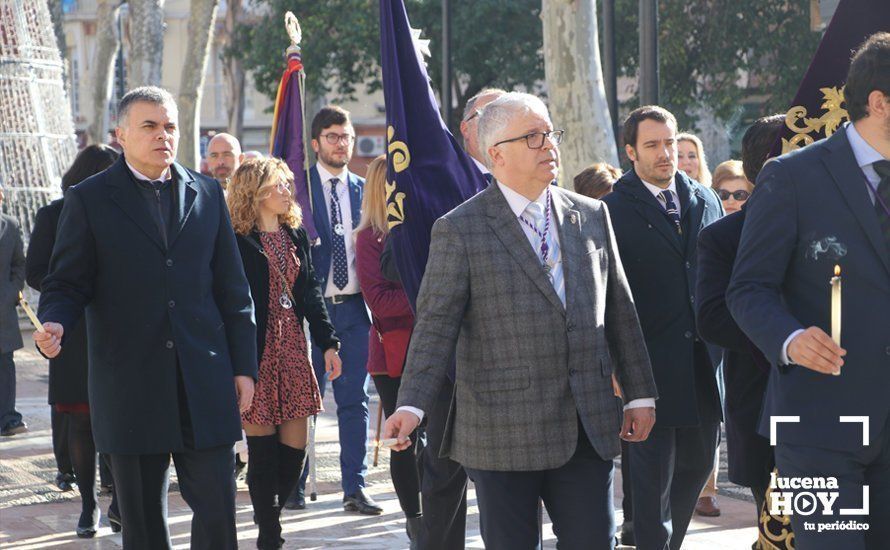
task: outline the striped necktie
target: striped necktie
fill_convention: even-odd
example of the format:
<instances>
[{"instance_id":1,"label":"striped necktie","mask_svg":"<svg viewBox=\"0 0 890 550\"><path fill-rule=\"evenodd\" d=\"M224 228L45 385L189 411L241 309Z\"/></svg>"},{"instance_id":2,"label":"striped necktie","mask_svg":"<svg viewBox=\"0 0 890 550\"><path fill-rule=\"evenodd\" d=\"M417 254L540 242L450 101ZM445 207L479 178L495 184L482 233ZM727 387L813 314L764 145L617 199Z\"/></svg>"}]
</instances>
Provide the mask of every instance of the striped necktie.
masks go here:
<instances>
[{"instance_id":1,"label":"striped necktie","mask_svg":"<svg viewBox=\"0 0 890 550\"><path fill-rule=\"evenodd\" d=\"M890 160L882 160L874 163L873 167L881 179L877 187L877 195L875 198L875 207L880 224L882 233L889 249L890 247L890 214L887 210L890 206Z\"/></svg>"},{"instance_id":2,"label":"striped necktie","mask_svg":"<svg viewBox=\"0 0 890 550\"><path fill-rule=\"evenodd\" d=\"M663 206L668 216L674 224L678 234L682 233L680 222L680 217L678 209L674 201L670 190L664 190L659 194L663 201Z\"/></svg>"},{"instance_id":3,"label":"striped necktie","mask_svg":"<svg viewBox=\"0 0 890 550\"><path fill-rule=\"evenodd\" d=\"M538 239L538 246L535 251L541 263L563 306L566 304L565 291L565 286L560 247L555 237L556 225L551 210L550 214L550 222L549 227L544 209L538 202L530 202L525 211L526 223L532 228Z\"/></svg>"}]
</instances>

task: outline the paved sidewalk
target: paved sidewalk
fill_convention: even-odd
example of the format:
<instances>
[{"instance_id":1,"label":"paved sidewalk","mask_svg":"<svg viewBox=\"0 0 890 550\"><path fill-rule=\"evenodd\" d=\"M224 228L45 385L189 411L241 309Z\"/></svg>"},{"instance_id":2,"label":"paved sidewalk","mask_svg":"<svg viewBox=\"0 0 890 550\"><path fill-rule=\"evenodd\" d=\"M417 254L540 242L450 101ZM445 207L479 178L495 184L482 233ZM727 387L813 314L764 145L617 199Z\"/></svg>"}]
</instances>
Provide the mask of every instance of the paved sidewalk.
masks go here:
<instances>
[{"instance_id":1,"label":"paved sidewalk","mask_svg":"<svg viewBox=\"0 0 890 550\"><path fill-rule=\"evenodd\" d=\"M62 493L52 484L56 470L51 446L49 408L46 403L47 383L47 363L30 347L15 353L17 369L17 406L31 429L28 433L0 440L0 548L22 550L50 548L117 549L121 547L121 535L112 533L104 516L97 537L91 540L78 539L74 532L80 509L78 491ZM369 466L368 490L384 508L383 516L373 517L343 512L341 502L335 405L330 393L325 401L326 412L319 417L317 441L319 499L302 511L285 511L282 520L286 548L380 550L404 549L408 547L403 518L388 473L388 453L382 451L378 467ZM745 491L725 481L725 467L723 463L719 488L723 516L716 518L694 518L683 547L690 550L749 549L756 536L753 506ZM169 497L169 521L174 548L189 548L190 511L177 491L174 476ZM237 507L238 537L242 548L254 548L257 533L246 486L242 478L238 484ZM468 500L467 548L482 548L475 495L471 487ZM555 548L555 541L549 520L545 517L545 548ZM620 471L616 466L616 506L620 526ZM378 402L375 394L371 402L372 431L375 427ZM99 500L103 514L109 503L109 498L103 495ZM25 334L26 342L30 342L30 334Z\"/></svg>"}]
</instances>

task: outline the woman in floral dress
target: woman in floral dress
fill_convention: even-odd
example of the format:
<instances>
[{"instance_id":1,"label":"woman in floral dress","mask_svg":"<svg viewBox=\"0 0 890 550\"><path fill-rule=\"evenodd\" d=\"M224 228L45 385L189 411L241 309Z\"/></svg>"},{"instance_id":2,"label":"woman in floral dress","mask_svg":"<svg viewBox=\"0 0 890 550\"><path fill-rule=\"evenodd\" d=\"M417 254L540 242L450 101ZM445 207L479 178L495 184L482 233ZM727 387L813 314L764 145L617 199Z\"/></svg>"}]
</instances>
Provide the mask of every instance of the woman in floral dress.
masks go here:
<instances>
[{"instance_id":1,"label":"woman in floral dress","mask_svg":"<svg viewBox=\"0 0 890 550\"><path fill-rule=\"evenodd\" d=\"M237 169L227 189L227 201L255 308L259 370L252 407L242 414L249 454L247 481L259 532L257 547L261 549L280 548L283 544L280 521L281 505L299 480L305 460L305 450L308 439L308 418L322 410L322 400L309 356L302 321L307 318L313 339L325 349L326 370L331 380L340 374L339 342L324 306L322 294L313 274L307 233L301 226L301 211L292 197L293 175L285 163L276 158L250 159Z\"/></svg>"}]
</instances>

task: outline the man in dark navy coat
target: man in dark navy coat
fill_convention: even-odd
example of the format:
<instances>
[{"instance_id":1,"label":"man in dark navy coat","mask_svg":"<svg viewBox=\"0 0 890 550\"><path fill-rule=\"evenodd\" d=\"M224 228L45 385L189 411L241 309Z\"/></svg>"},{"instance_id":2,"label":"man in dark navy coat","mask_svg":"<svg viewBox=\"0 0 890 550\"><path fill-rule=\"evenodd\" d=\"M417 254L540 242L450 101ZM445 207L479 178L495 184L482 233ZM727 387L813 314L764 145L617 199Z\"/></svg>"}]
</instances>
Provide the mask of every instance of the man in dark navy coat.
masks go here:
<instances>
[{"instance_id":1,"label":"man in dark navy coat","mask_svg":"<svg viewBox=\"0 0 890 550\"><path fill-rule=\"evenodd\" d=\"M827 510L821 505L811 514L794 513L791 517L798 549L886 549L890 536L890 403L886 392L890 383L890 103L890 32L873 35L852 58L845 89L846 105L851 121L830 137L766 163L746 209L746 218L726 302L739 325L772 364L759 433L769 438L773 419L787 417L775 425L777 469L782 478L837 480L837 499ZM830 337L832 320L830 281L838 264L841 268L842 286L841 346ZM790 490L795 499L801 492Z\"/></svg>"},{"instance_id":2,"label":"man in dark navy coat","mask_svg":"<svg viewBox=\"0 0 890 550\"><path fill-rule=\"evenodd\" d=\"M179 132L177 108L171 95L158 87L132 89L120 102L117 135L125 155L109 168L67 191L48 276L43 280L39 314L47 333L35 333L34 339L46 357L55 357L85 311L89 345L89 392L96 449L110 454L122 521L124 548L171 548L165 514L169 464L172 454L182 495L193 511L191 547L217 550L237 547L234 504L235 491L233 443L241 438L240 413L250 406L257 369L253 305L220 185L174 162Z\"/></svg>"},{"instance_id":3,"label":"man in dark navy coat","mask_svg":"<svg viewBox=\"0 0 890 550\"><path fill-rule=\"evenodd\" d=\"M622 262L631 288L650 357L659 397L656 424L647 441L629 444L632 483L635 543L642 550L680 549L698 497L712 469L722 413L715 369L705 344L697 336L694 314L696 271L696 243L700 229L721 217L724 211L716 194L677 170L677 124L673 114L658 106L646 106L631 112L624 124L625 151L635 167L615 183L614 191L603 199L609 207Z\"/></svg>"},{"instance_id":4,"label":"man in dark navy coat","mask_svg":"<svg viewBox=\"0 0 890 550\"><path fill-rule=\"evenodd\" d=\"M769 482L770 473L774 465L773 453L768 439L756 433L770 369L768 361L738 326L729 311L726 302L726 291L729 284L745 218L746 204L740 211L729 215L702 229L698 241L698 271L696 297L696 320L700 335L706 342L723 347L723 372L725 380L725 395L728 471L730 482L750 488L754 497L758 517ZM742 161L746 178L753 183L768 156L780 130L785 127L785 115L779 114L758 119L746 132L742 141Z\"/></svg>"}]
</instances>

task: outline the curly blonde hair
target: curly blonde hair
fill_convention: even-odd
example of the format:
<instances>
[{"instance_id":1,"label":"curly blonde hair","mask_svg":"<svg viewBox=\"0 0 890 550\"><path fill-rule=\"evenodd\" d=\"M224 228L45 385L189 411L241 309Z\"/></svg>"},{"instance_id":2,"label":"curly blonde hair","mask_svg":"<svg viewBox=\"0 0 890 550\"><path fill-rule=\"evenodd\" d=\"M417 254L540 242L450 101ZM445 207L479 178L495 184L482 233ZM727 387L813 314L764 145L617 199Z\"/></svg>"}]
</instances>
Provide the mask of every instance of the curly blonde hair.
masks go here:
<instances>
[{"instance_id":1,"label":"curly blonde hair","mask_svg":"<svg viewBox=\"0 0 890 550\"><path fill-rule=\"evenodd\" d=\"M245 236L255 229L259 215L259 204L270 195L271 189L278 185L279 181L284 179L293 197L294 191L294 175L285 162L276 158L258 158L247 160L235 171L227 188L226 200L235 233ZM295 229L301 226L302 212L296 201L292 201L289 211L285 214L279 216L279 223Z\"/></svg>"}]
</instances>

